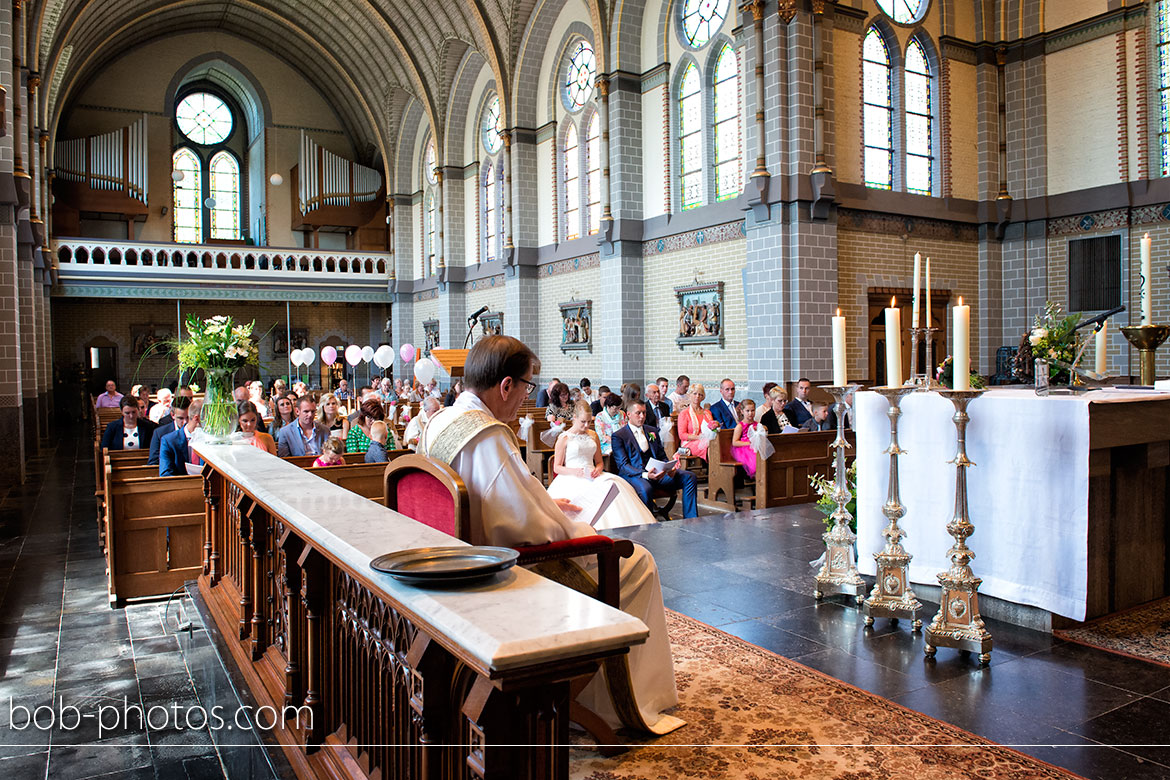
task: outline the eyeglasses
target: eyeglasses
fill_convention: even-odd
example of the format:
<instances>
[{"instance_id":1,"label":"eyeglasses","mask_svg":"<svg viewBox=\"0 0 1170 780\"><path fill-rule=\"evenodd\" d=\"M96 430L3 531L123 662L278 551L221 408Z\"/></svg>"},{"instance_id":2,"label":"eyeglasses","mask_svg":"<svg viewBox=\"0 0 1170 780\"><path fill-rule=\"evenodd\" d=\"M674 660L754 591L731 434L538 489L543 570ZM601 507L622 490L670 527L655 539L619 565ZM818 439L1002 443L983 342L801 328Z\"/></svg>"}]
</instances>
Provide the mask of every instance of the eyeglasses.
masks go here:
<instances>
[{"instance_id":1,"label":"eyeglasses","mask_svg":"<svg viewBox=\"0 0 1170 780\"><path fill-rule=\"evenodd\" d=\"M520 377L513 377L516 381L523 382L528 386L530 392L538 389L539 385L527 379Z\"/></svg>"}]
</instances>

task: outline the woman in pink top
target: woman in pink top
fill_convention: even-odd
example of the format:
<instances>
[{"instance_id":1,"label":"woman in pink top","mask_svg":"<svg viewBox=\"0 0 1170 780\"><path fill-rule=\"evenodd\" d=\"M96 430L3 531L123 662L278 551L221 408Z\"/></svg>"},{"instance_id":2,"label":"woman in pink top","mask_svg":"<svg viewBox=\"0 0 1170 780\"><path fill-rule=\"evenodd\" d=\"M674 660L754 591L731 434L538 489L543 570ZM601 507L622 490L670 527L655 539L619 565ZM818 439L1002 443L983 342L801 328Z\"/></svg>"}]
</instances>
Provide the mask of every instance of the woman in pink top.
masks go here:
<instances>
[{"instance_id":1,"label":"woman in pink top","mask_svg":"<svg viewBox=\"0 0 1170 780\"><path fill-rule=\"evenodd\" d=\"M690 388L689 397L690 404L678 414L678 429L680 444L692 455L698 456L706 462L708 455L709 440L702 437L704 421L710 423L709 427L713 428L718 427L709 410L705 410L702 405L705 398L705 390L702 384L692 384Z\"/></svg>"}]
</instances>

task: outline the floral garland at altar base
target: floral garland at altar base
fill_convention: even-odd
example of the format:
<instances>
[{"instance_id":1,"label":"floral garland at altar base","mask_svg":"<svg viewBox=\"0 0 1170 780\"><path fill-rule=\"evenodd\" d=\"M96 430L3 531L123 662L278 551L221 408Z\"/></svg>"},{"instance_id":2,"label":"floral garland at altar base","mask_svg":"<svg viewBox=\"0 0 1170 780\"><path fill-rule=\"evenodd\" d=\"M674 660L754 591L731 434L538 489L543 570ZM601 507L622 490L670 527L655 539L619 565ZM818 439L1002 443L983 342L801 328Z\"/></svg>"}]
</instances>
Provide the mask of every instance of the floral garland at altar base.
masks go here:
<instances>
[{"instance_id":1,"label":"floral garland at altar base","mask_svg":"<svg viewBox=\"0 0 1170 780\"><path fill-rule=\"evenodd\" d=\"M248 365L259 365L259 351L257 341L252 335L255 323L236 324L230 316L219 316L203 319L190 315L186 319L187 338L174 344L181 373L203 370L206 385L200 424L212 442L223 443L229 442L238 417L238 411L234 397L234 378L236 371Z\"/></svg>"}]
</instances>

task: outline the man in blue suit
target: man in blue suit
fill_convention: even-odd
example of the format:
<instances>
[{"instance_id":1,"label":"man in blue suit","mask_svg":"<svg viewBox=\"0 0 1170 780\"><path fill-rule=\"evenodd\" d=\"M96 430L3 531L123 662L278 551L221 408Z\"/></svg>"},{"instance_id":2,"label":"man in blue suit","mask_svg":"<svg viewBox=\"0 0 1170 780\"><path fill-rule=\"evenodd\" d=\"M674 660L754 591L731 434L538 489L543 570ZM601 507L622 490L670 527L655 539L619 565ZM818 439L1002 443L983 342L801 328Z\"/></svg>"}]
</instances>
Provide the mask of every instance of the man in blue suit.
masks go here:
<instances>
[{"instance_id":1,"label":"man in blue suit","mask_svg":"<svg viewBox=\"0 0 1170 780\"><path fill-rule=\"evenodd\" d=\"M186 423L163 438L160 444L160 476L187 476L186 464L195 462L194 454L189 445L189 437L199 425L203 401L195 400L188 406ZM180 411L175 409L176 414Z\"/></svg>"},{"instance_id":2,"label":"man in blue suit","mask_svg":"<svg viewBox=\"0 0 1170 780\"><path fill-rule=\"evenodd\" d=\"M304 396L298 399L298 414L296 423L284 425L280 430L278 436L278 456L283 458L291 456L318 455L322 453L324 443L329 439L329 432L324 425L314 421L318 404L309 396Z\"/></svg>"},{"instance_id":3,"label":"man in blue suit","mask_svg":"<svg viewBox=\"0 0 1170 780\"><path fill-rule=\"evenodd\" d=\"M798 380L794 390L795 397L785 406L783 411L791 425L800 428L812 417L813 405L809 398L811 383L808 378L803 377Z\"/></svg>"},{"instance_id":4,"label":"man in blue suit","mask_svg":"<svg viewBox=\"0 0 1170 780\"><path fill-rule=\"evenodd\" d=\"M643 502L653 510L652 494L655 487L671 491L682 489L683 517L688 518L697 517L697 493L694 475L687 470L678 468L677 463L665 472L648 470L646 464L649 459L667 460L658 429L645 424L646 408L644 401L634 400L627 405L627 425L614 432L611 438L613 461L621 477L631 484Z\"/></svg>"},{"instance_id":5,"label":"man in blue suit","mask_svg":"<svg viewBox=\"0 0 1170 780\"><path fill-rule=\"evenodd\" d=\"M711 404L710 411L713 417L721 428L734 429L739 422L738 409L738 404L735 400L735 384L730 378L725 378L720 385L721 398L718 402Z\"/></svg>"},{"instance_id":6,"label":"man in blue suit","mask_svg":"<svg viewBox=\"0 0 1170 780\"><path fill-rule=\"evenodd\" d=\"M171 405L171 413L161 419L159 425L155 430L150 442L150 453L148 459L148 465L159 465L160 457L160 449L163 438L186 424L188 419L188 410L193 400L189 397L180 395L173 398Z\"/></svg>"}]
</instances>

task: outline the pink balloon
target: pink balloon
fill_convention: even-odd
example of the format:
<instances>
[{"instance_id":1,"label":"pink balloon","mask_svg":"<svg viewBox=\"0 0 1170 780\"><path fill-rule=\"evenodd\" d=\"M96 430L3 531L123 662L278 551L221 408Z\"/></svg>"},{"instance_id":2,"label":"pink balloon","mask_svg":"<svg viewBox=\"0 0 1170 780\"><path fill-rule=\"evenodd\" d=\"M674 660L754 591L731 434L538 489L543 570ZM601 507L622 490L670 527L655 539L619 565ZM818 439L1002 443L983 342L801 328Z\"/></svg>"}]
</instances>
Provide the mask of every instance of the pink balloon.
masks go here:
<instances>
[{"instance_id":1,"label":"pink balloon","mask_svg":"<svg viewBox=\"0 0 1170 780\"><path fill-rule=\"evenodd\" d=\"M438 358L432 354L431 359L434 364L436 368L442 368L442 365Z\"/></svg>"},{"instance_id":2,"label":"pink balloon","mask_svg":"<svg viewBox=\"0 0 1170 780\"><path fill-rule=\"evenodd\" d=\"M320 355L322 362L331 367L337 360L337 350L332 346L326 346L321 351Z\"/></svg>"},{"instance_id":3,"label":"pink balloon","mask_svg":"<svg viewBox=\"0 0 1170 780\"><path fill-rule=\"evenodd\" d=\"M351 367L356 365L362 361L362 352L361 347L355 344L350 344L345 351L345 360Z\"/></svg>"},{"instance_id":4,"label":"pink balloon","mask_svg":"<svg viewBox=\"0 0 1170 780\"><path fill-rule=\"evenodd\" d=\"M415 357L416 351L414 346L408 343L401 345L399 354L403 362L407 363L411 363Z\"/></svg>"}]
</instances>

